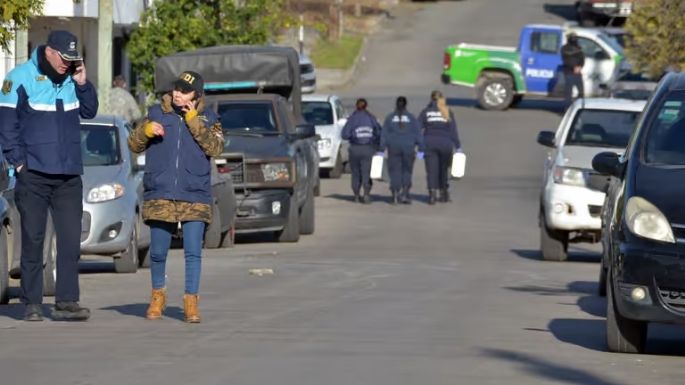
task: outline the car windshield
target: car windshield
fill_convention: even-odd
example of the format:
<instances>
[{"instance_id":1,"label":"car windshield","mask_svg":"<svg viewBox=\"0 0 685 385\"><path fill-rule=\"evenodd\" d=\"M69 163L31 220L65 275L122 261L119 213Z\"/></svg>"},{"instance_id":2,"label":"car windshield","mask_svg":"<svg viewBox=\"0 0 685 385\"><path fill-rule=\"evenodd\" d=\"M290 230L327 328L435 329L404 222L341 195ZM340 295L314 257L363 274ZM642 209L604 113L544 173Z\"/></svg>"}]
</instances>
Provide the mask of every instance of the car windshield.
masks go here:
<instances>
[{"instance_id":1,"label":"car windshield","mask_svg":"<svg viewBox=\"0 0 685 385\"><path fill-rule=\"evenodd\" d=\"M240 132L260 134L269 133L278 133L278 129L273 109L272 103L268 101L262 102L232 102L219 104L218 111L222 127L225 133Z\"/></svg>"},{"instance_id":2,"label":"car windshield","mask_svg":"<svg viewBox=\"0 0 685 385\"><path fill-rule=\"evenodd\" d=\"M330 125L334 124L333 111L330 103L326 102L317 102L311 101L309 102L303 102L302 107L302 113L305 121L311 124L318 125Z\"/></svg>"},{"instance_id":3,"label":"car windshield","mask_svg":"<svg viewBox=\"0 0 685 385\"><path fill-rule=\"evenodd\" d=\"M81 146L83 165L87 167L90 166L108 166L120 163L120 152L117 127L110 125L105 125L81 123Z\"/></svg>"},{"instance_id":4,"label":"car windshield","mask_svg":"<svg viewBox=\"0 0 685 385\"><path fill-rule=\"evenodd\" d=\"M566 141L566 145L571 145L599 147L625 148L632 133L640 112L634 111L606 110L594 109L583 109L578 112L568 133Z\"/></svg>"},{"instance_id":5,"label":"car windshield","mask_svg":"<svg viewBox=\"0 0 685 385\"><path fill-rule=\"evenodd\" d=\"M681 166L685 164L685 91L675 91L666 96L660 103L657 109L657 114L652 120L646 138L644 156L646 162L652 164L675 165Z\"/></svg>"}]
</instances>

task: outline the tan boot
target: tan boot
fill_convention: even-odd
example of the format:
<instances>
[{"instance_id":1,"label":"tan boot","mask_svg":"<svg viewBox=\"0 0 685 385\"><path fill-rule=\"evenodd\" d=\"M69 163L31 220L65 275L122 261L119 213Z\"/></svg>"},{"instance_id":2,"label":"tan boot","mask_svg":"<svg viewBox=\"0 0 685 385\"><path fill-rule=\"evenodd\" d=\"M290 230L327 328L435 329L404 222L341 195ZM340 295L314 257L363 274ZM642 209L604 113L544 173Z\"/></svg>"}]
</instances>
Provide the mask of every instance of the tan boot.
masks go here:
<instances>
[{"instance_id":1,"label":"tan boot","mask_svg":"<svg viewBox=\"0 0 685 385\"><path fill-rule=\"evenodd\" d=\"M162 313L166 306L166 288L152 290L151 301L146 314L146 318L150 320L156 320L162 318Z\"/></svg>"},{"instance_id":2,"label":"tan boot","mask_svg":"<svg viewBox=\"0 0 685 385\"><path fill-rule=\"evenodd\" d=\"M185 322L192 323L200 323L201 321L200 315L198 307L199 296L195 295L185 294L183 298L184 300L184 308Z\"/></svg>"}]
</instances>

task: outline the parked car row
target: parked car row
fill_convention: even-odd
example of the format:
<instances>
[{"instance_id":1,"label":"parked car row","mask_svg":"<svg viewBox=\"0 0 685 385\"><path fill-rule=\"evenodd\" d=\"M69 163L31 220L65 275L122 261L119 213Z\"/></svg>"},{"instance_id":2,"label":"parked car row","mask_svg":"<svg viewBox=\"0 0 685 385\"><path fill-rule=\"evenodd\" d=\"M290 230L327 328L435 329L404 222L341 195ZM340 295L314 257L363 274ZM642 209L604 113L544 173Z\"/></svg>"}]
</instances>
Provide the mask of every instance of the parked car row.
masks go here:
<instances>
[{"instance_id":1,"label":"parked car row","mask_svg":"<svg viewBox=\"0 0 685 385\"><path fill-rule=\"evenodd\" d=\"M579 241L602 242L602 256L599 271L599 295L607 297L606 336L608 350L612 352L641 353L645 351L649 323L685 323L685 207L682 203L685 187L681 180L685 175L685 73L668 73L661 79L647 101L614 98L577 100L566 112L556 133L543 131L538 135L538 142L551 148L545 167L545 173L540 205L541 254L545 260L562 260L566 259L569 242Z\"/></svg>"}]
</instances>

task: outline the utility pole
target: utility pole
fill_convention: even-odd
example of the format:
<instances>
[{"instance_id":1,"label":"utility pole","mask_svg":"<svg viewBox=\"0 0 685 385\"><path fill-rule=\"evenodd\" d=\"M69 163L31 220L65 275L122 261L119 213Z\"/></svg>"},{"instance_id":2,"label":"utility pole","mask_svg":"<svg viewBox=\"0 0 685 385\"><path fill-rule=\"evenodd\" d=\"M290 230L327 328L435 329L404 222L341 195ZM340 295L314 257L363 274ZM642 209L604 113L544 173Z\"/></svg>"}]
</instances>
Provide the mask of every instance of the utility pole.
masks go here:
<instances>
[{"instance_id":1,"label":"utility pole","mask_svg":"<svg viewBox=\"0 0 685 385\"><path fill-rule=\"evenodd\" d=\"M20 30L16 30L15 37L15 47L14 51L15 61L15 65L20 65L29 60L28 43L28 30L24 29Z\"/></svg>"},{"instance_id":2,"label":"utility pole","mask_svg":"<svg viewBox=\"0 0 685 385\"><path fill-rule=\"evenodd\" d=\"M110 103L110 93L112 77L112 40L113 18L113 0L98 0L98 31L97 84L99 107L98 112L106 114L111 112Z\"/></svg>"}]
</instances>

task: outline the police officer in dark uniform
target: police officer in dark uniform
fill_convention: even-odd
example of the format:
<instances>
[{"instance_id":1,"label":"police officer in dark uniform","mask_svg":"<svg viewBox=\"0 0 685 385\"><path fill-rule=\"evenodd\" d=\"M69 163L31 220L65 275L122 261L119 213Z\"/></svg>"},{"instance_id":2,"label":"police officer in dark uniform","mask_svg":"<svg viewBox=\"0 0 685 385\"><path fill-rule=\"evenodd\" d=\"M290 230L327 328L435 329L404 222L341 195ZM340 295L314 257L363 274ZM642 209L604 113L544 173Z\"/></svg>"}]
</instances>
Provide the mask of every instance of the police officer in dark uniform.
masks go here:
<instances>
[{"instance_id":1,"label":"police officer in dark uniform","mask_svg":"<svg viewBox=\"0 0 685 385\"><path fill-rule=\"evenodd\" d=\"M419 119L420 124L423 129L425 154L425 162L429 194L429 204L433 205L436 201L436 190L440 191L439 202L449 202L448 185L448 174L454 152L461 149L461 144L458 135L454 114L449 110L445 98L440 91L432 91L431 96L431 102L421 113Z\"/></svg>"},{"instance_id":2,"label":"police officer in dark uniform","mask_svg":"<svg viewBox=\"0 0 685 385\"><path fill-rule=\"evenodd\" d=\"M582 74L582 69L584 65L585 57L581 47L578 43L578 36L574 33L570 33L567 37L567 42L561 49L564 77L564 95L566 107L570 106L572 102L572 92L574 85L578 90L578 98L584 98L584 90Z\"/></svg>"},{"instance_id":3,"label":"police officer in dark uniform","mask_svg":"<svg viewBox=\"0 0 685 385\"><path fill-rule=\"evenodd\" d=\"M379 145L381 127L377 120L367 109L368 104L366 100L362 98L357 100L356 105L356 110L349 118L342 131L342 138L349 141L349 160L352 176L351 185L354 195L355 202L371 203L370 195L371 185L370 172L372 159ZM363 187L364 196L360 198L360 192Z\"/></svg>"},{"instance_id":4,"label":"police officer in dark uniform","mask_svg":"<svg viewBox=\"0 0 685 385\"><path fill-rule=\"evenodd\" d=\"M381 150L388 150L388 169L390 176L390 187L392 195L392 204L402 203L411 204L410 192L416 147L422 148L423 144L423 137L416 117L407 111L407 99L403 96L397 97L395 110L386 117L381 134Z\"/></svg>"}]
</instances>

